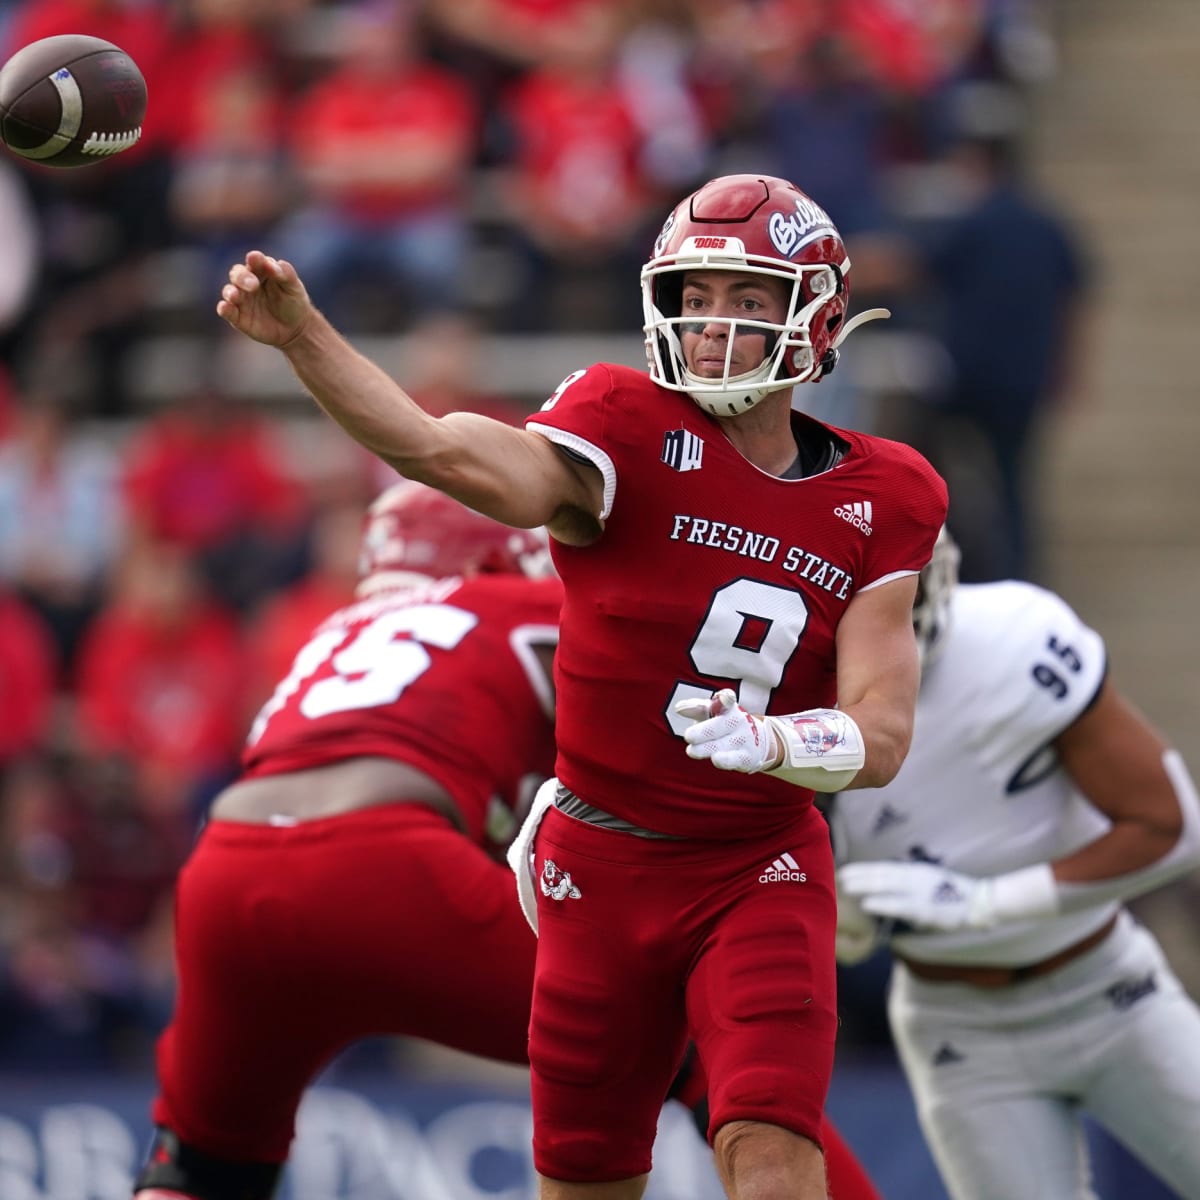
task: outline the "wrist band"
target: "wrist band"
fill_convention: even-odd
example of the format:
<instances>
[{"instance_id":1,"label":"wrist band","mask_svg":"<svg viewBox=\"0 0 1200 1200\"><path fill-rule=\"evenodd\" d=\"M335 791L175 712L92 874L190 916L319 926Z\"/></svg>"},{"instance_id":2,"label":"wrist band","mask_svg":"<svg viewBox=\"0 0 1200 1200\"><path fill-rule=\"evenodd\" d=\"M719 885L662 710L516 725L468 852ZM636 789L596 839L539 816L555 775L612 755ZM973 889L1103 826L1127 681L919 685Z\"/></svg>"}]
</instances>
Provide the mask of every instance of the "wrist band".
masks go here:
<instances>
[{"instance_id":1,"label":"wrist band","mask_svg":"<svg viewBox=\"0 0 1200 1200\"><path fill-rule=\"evenodd\" d=\"M814 709L779 717L765 717L765 723L774 731L782 749L782 762L766 773L785 779L797 786L827 793L842 790L853 780L865 762L865 749L860 729L852 718L838 709Z\"/></svg>"},{"instance_id":2,"label":"wrist band","mask_svg":"<svg viewBox=\"0 0 1200 1200\"><path fill-rule=\"evenodd\" d=\"M1058 885L1050 863L1041 863L990 878L988 892L993 920L997 923L1055 915L1059 910L1060 902Z\"/></svg>"}]
</instances>

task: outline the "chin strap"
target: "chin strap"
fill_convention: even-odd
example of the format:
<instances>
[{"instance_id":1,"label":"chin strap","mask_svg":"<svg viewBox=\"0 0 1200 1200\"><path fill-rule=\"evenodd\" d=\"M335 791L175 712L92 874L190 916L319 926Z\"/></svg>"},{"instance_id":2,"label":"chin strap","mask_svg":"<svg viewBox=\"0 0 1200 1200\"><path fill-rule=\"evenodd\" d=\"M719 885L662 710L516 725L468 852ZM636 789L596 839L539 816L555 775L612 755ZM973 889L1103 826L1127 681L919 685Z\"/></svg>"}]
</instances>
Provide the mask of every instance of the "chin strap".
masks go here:
<instances>
[{"instance_id":1,"label":"chin strap","mask_svg":"<svg viewBox=\"0 0 1200 1200\"><path fill-rule=\"evenodd\" d=\"M844 323L835 338L831 346L824 355L821 361L819 374L815 378L820 379L830 374L839 361L839 348L853 330L870 321L891 318L890 310L883 308L873 308L863 311Z\"/></svg>"}]
</instances>

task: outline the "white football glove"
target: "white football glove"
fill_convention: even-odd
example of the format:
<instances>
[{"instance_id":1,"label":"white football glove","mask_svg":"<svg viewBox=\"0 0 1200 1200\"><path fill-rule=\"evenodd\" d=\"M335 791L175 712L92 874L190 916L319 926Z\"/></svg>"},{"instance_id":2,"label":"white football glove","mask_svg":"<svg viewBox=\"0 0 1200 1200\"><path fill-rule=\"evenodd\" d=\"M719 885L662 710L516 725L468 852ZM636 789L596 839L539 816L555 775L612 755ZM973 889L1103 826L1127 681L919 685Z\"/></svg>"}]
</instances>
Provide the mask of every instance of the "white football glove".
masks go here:
<instances>
[{"instance_id":1,"label":"white football glove","mask_svg":"<svg viewBox=\"0 0 1200 1200\"><path fill-rule=\"evenodd\" d=\"M689 757L710 761L716 768L751 773L765 771L797 786L827 793L835 792L849 785L862 767L866 758L861 731L851 717L837 709L814 709L781 717L752 715L739 704L732 689L721 689L708 699L698 698L677 701L674 711L697 722L683 732Z\"/></svg>"},{"instance_id":2,"label":"white football glove","mask_svg":"<svg viewBox=\"0 0 1200 1200\"><path fill-rule=\"evenodd\" d=\"M1053 873L1047 863L990 878L975 878L926 862L862 862L846 864L836 872L839 891L857 900L866 913L908 922L915 926L944 931L991 928L1008 921L1051 915L1058 911L1058 895Z\"/></svg>"},{"instance_id":3,"label":"white football glove","mask_svg":"<svg viewBox=\"0 0 1200 1200\"><path fill-rule=\"evenodd\" d=\"M732 689L721 689L709 699L700 698L677 701L675 712L696 722L684 731L687 755L693 759L708 760L718 769L754 773L764 770L779 758L779 750L774 735L763 718L753 715L739 705Z\"/></svg>"}]
</instances>

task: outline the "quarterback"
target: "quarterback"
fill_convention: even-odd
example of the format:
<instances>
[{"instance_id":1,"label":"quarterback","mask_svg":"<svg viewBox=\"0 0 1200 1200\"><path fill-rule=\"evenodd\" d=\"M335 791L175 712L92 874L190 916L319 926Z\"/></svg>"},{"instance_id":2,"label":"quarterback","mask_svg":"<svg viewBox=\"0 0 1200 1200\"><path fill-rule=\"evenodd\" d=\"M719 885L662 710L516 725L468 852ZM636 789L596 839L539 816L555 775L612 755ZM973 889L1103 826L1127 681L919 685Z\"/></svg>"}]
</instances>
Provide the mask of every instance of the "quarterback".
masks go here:
<instances>
[{"instance_id":1,"label":"quarterback","mask_svg":"<svg viewBox=\"0 0 1200 1200\"><path fill-rule=\"evenodd\" d=\"M944 531L922 579L914 618L924 662L911 751L896 778L877 793L837 796L830 814L839 869L839 959L858 962L887 938L895 959L887 1007L892 1031L927 1140L953 1200L1093 1199L1083 1147L1082 1114L1097 1120L1183 1197L1200 1199L1200 1010L1185 993L1152 935L1121 904L1200 864L1200 804L1183 760L1123 697L1108 676L1103 640L1057 595L1022 582L956 585L957 549Z\"/></svg>"},{"instance_id":2,"label":"quarterback","mask_svg":"<svg viewBox=\"0 0 1200 1200\"><path fill-rule=\"evenodd\" d=\"M637 1200L646 1186L660 1103L691 1034L709 1081L710 1135L726 1192L769 1200L822 1200L827 1195L820 1128L836 1033L834 861L812 791L881 785L894 775L908 746L918 675L910 605L946 510L945 484L912 448L825 425L790 410L793 385L818 380L835 366L845 336L872 312L849 318L849 261L839 232L814 200L783 179L742 174L712 180L669 214L642 274L648 373L602 362L573 372L521 430L465 412L432 418L341 337L314 306L292 266L254 250L232 268L216 312L245 335L278 347L318 403L358 440L397 469L510 526L546 526L565 593L557 661L556 791L526 841L539 933L530 1034L534 1151L542 1200ZM813 720L828 727L829 738L807 736ZM776 861L780 879L759 881Z\"/></svg>"}]
</instances>

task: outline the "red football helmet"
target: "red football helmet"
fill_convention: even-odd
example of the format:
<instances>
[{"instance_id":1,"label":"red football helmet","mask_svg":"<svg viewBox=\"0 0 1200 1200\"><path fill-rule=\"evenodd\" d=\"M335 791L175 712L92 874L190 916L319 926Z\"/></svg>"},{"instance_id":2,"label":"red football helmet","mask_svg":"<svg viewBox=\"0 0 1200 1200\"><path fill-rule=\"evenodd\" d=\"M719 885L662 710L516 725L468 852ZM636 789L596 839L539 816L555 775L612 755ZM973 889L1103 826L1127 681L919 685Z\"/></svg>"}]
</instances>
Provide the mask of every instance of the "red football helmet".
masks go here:
<instances>
[{"instance_id":1,"label":"red football helmet","mask_svg":"<svg viewBox=\"0 0 1200 1200\"><path fill-rule=\"evenodd\" d=\"M477 513L438 490L413 481L402 481L386 489L369 507L364 518L359 563L360 582L357 591L360 596L391 587L406 586L444 577L485 573L518 574L537 579L553 573L545 531L513 528Z\"/></svg>"},{"instance_id":2,"label":"red football helmet","mask_svg":"<svg viewBox=\"0 0 1200 1200\"><path fill-rule=\"evenodd\" d=\"M651 377L662 386L687 393L703 408L721 417L746 412L771 392L824 377L837 362L837 348L854 326L887 312L878 308L847 322L850 262L842 238L824 210L793 184L781 178L745 174L715 178L681 202L669 216L641 273L647 354ZM736 327L760 329L767 333L767 352L760 367L737 376L726 374L720 379L702 378L689 372L682 353L679 328L689 320L682 313L683 273L690 270L726 270L781 278L791 285L784 324L729 318L731 353Z\"/></svg>"}]
</instances>

